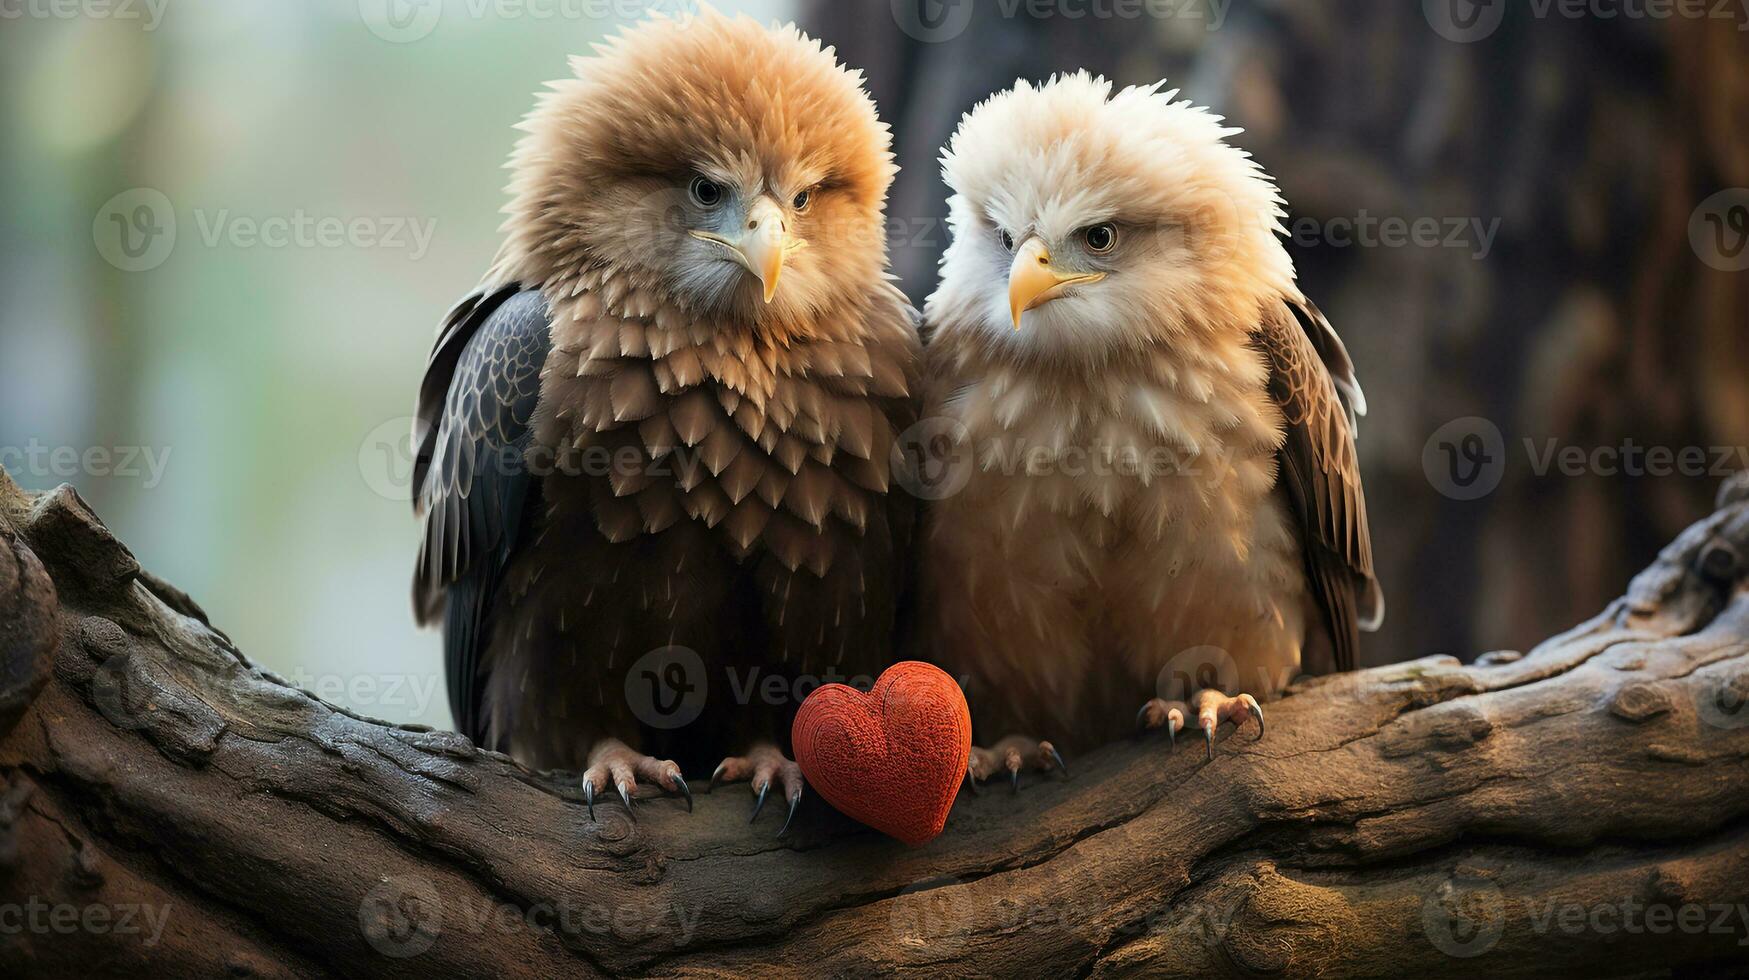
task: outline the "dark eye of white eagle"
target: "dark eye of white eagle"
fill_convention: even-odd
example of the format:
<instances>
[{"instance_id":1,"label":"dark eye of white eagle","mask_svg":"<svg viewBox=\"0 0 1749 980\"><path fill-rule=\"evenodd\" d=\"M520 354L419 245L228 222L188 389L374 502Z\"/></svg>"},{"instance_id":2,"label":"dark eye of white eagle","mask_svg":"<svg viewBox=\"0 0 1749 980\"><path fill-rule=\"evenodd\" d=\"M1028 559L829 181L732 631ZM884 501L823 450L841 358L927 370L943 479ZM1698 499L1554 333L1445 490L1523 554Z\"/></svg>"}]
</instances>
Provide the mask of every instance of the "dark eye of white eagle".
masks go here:
<instances>
[{"instance_id":1,"label":"dark eye of white eagle","mask_svg":"<svg viewBox=\"0 0 1749 980\"><path fill-rule=\"evenodd\" d=\"M721 201L723 196L722 189L717 183L701 175L693 178L689 186L689 192L696 203L704 207L713 207Z\"/></svg>"},{"instance_id":2,"label":"dark eye of white eagle","mask_svg":"<svg viewBox=\"0 0 1749 980\"><path fill-rule=\"evenodd\" d=\"M1115 226L1108 222L1088 227L1083 234L1088 247L1094 253L1107 253L1116 245L1117 233Z\"/></svg>"}]
</instances>

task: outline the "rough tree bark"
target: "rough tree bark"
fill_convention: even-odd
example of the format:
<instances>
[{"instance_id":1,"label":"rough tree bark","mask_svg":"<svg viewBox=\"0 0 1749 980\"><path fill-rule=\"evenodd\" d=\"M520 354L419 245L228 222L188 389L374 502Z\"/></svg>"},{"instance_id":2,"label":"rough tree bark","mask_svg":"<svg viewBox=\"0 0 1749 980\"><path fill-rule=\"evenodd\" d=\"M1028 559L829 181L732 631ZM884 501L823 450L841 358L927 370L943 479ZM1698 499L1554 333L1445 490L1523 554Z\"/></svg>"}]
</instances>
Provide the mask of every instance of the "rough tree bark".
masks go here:
<instances>
[{"instance_id":1,"label":"rough tree bark","mask_svg":"<svg viewBox=\"0 0 1749 980\"><path fill-rule=\"evenodd\" d=\"M592 824L565 774L532 773L453 734L379 724L318 701L253 666L186 596L147 573L69 488L32 499L0 475L0 973L7 975L374 976L928 972L1001 974L1526 975L1554 970L1616 976L1698 966L1715 973L1744 970L1749 859L1749 483L1726 488L1716 514L1690 528L1601 615L1525 655L1495 654L1470 667L1443 656L1309 682L1270 708L1267 738L1225 737L1213 762L1156 741L1110 747L1074 761L1075 776L960 800L941 839L914 850L855 827L810 798L789 840L748 824L746 789L701 796L692 815L672 800L599 805Z\"/></svg>"}]
</instances>

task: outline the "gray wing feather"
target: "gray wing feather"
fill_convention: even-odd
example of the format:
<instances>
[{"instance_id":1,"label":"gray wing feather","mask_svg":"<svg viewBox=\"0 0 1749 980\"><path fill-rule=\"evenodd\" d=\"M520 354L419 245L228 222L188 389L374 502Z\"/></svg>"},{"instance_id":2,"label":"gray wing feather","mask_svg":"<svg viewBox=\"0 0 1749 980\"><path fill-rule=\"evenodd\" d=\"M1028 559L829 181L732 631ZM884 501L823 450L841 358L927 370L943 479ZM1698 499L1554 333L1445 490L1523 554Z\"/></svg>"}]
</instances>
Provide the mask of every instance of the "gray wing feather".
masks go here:
<instances>
[{"instance_id":1,"label":"gray wing feather","mask_svg":"<svg viewBox=\"0 0 1749 980\"><path fill-rule=\"evenodd\" d=\"M458 730L481 739L478 678L481 650L486 641L485 622L498 583L517 543L525 508L540 491L524 463L531 419L539 399L540 373L550 347L547 301L539 291L510 288L470 296L452 311L440 332L422 385L415 425L414 509L424 517L424 531L414 578L414 610L421 625L444 619L446 675Z\"/></svg>"}]
</instances>

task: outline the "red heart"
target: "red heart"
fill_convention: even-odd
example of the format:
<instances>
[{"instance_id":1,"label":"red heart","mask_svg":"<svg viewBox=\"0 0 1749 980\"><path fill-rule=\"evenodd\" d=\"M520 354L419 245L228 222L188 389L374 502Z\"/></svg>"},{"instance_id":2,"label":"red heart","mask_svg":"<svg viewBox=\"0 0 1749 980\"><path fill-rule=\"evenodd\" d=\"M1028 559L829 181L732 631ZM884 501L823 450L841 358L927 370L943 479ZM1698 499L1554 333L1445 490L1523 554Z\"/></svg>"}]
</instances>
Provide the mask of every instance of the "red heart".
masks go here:
<instances>
[{"instance_id":1,"label":"red heart","mask_svg":"<svg viewBox=\"0 0 1749 980\"><path fill-rule=\"evenodd\" d=\"M842 684L825 684L807 696L792 724L792 748L808 784L837 809L863 823L914 846L928 842L942 831L968 764L971 741L969 712L962 690L948 674L930 664L908 661L888 667L867 694Z\"/></svg>"}]
</instances>

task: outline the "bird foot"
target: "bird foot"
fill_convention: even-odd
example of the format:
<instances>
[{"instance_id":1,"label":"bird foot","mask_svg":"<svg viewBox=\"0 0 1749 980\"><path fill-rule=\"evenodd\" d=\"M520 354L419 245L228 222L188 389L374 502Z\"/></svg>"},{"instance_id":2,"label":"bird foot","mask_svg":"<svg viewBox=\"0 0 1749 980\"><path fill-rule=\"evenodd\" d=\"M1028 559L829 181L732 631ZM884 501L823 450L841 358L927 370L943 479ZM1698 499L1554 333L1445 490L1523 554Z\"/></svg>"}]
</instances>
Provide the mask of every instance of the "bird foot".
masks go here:
<instances>
[{"instance_id":1,"label":"bird foot","mask_svg":"<svg viewBox=\"0 0 1749 980\"><path fill-rule=\"evenodd\" d=\"M1068 770L1060 754L1050 742L1021 735L1008 735L986 748L974 746L971 750L966 776L968 787L977 795L979 783L998 772L1007 771L1012 793L1018 793L1020 773L1028 768L1044 772L1059 769L1067 776Z\"/></svg>"},{"instance_id":2,"label":"bird foot","mask_svg":"<svg viewBox=\"0 0 1749 980\"><path fill-rule=\"evenodd\" d=\"M598 794L606 795L610 787L615 790L634 820L633 800L638 791L640 783L656 785L668 793L682 795L685 799L688 812L692 810L692 794L676 763L636 752L617 739L602 739L591 748L582 780L582 785L590 819L594 820L594 802Z\"/></svg>"},{"instance_id":3,"label":"bird foot","mask_svg":"<svg viewBox=\"0 0 1749 980\"><path fill-rule=\"evenodd\" d=\"M1170 747L1175 750L1177 734L1183 729L1188 708L1183 702L1153 698L1145 703L1136 714L1137 735L1141 735L1151 730L1164 727L1168 733Z\"/></svg>"},{"instance_id":4,"label":"bird foot","mask_svg":"<svg viewBox=\"0 0 1749 980\"><path fill-rule=\"evenodd\" d=\"M764 805L774 781L779 785L788 804L788 813L784 824L777 836L781 838L790 827L801 799L805 783L798 765L768 743L753 746L745 756L725 758L714 771L710 781L713 788L718 784L746 780L756 798L748 823L756 820Z\"/></svg>"},{"instance_id":5,"label":"bird foot","mask_svg":"<svg viewBox=\"0 0 1749 980\"><path fill-rule=\"evenodd\" d=\"M1230 697L1217 690L1207 688L1197 693L1188 707L1182 702L1154 698L1144 704L1136 715L1139 732L1165 727L1175 749L1177 733L1184 728L1186 715L1194 715L1205 738L1207 759L1213 761L1214 732L1223 721L1231 721L1236 725L1243 725L1247 717L1255 719L1258 727L1257 739L1264 735L1264 721L1260 705L1252 695L1243 693Z\"/></svg>"}]
</instances>

